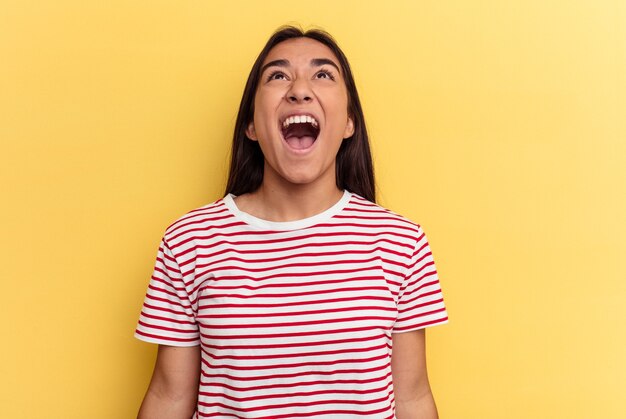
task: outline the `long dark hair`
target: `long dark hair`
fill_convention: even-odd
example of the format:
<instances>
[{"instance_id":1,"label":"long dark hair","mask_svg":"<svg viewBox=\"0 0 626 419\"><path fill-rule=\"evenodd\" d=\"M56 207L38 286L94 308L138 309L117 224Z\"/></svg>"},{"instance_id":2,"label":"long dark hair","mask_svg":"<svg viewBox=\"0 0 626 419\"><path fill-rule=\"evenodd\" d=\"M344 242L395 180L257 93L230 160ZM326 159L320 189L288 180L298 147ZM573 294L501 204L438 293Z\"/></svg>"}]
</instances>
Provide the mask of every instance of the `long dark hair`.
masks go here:
<instances>
[{"instance_id":1,"label":"long dark hair","mask_svg":"<svg viewBox=\"0 0 626 419\"><path fill-rule=\"evenodd\" d=\"M250 72L242 97L234 131L229 174L225 193L237 195L255 191L263 182L264 158L258 143L246 138L246 130L254 115L254 101L263 63L272 48L278 44L289 39L306 37L318 41L331 49L339 61L343 72L348 95L348 114L352 117L354 125L354 133L351 138L343 141L336 157L336 182L338 187L357 194L372 202L376 201L373 167L365 121L357 90L348 60L331 35L320 29L304 30L291 26L283 26L271 36L257 58Z\"/></svg>"}]
</instances>

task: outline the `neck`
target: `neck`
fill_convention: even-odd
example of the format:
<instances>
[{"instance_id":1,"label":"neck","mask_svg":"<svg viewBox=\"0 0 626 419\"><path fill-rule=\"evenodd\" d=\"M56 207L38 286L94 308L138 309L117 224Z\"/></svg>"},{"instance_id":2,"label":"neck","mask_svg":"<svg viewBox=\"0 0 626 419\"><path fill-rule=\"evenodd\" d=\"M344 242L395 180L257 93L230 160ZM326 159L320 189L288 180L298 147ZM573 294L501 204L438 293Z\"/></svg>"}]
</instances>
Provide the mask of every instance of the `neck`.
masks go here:
<instances>
[{"instance_id":1,"label":"neck","mask_svg":"<svg viewBox=\"0 0 626 419\"><path fill-rule=\"evenodd\" d=\"M272 189L261 187L257 192L258 201L263 207L265 211L264 217L260 217L272 221L292 221L307 218L323 212L338 202L344 192L335 187L330 190L298 190L306 188L295 188L290 191Z\"/></svg>"},{"instance_id":2,"label":"neck","mask_svg":"<svg viewBox=\"0 0 626 419\"><path fill-rule=\"evenodd\" d=\"M306 184L295 184L279 182L265 182L255 191L238 197L234 200L239 209L256 217L269 221L282 222L299 220L316 215L330 208L342 198L343 191L338 188L333 180L332 184L325 182Z\"/></svg>"}]
</instances>

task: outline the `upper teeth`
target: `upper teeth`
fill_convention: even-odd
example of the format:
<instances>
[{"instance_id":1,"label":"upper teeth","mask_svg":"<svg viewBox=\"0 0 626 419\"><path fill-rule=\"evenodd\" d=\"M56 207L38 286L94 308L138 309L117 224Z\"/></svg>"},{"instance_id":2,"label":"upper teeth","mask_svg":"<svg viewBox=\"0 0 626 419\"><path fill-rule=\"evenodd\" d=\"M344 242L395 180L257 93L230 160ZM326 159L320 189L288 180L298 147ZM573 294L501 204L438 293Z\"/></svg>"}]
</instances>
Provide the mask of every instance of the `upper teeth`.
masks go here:
<instances>
[{"instance_id":1,"label":"upper teeth","mask_svg":"<svg viewBox=\"0 0 626 419\"><path fill-rule=\"evenodd\" d=\"M286 119L283 123L283 128L287 128L290 124L297 123L309 123L313 125L313 126L317 128L318 127L318 123L315 118L312 117L308 115L297 115L295 116L291 116Z\"/></svg>"}]
</instances>

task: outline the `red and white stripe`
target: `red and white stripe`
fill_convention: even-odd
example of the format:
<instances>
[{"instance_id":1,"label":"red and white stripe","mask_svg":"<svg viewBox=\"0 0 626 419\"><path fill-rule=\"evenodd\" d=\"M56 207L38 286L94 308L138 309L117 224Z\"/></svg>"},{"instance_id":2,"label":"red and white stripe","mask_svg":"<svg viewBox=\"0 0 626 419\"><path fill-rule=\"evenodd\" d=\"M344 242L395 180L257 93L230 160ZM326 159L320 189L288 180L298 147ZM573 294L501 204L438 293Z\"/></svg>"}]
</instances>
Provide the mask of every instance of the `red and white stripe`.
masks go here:
<instances>
[{"instance_id":1,"label":"red and white stripe","mask_svg":"<svg viewBox=\"0 0 626 419\"><path fill-rule=\"evenodd\" d=\"M166 345L183 346L202 345L202 367L197 416L218 418L394 418L394 402L390 362L392 333L406 332L447 322L448 318L430 248L421 227L356 195L347 192L337 204L323 213L305 220L282 223L262 221L239 211L230 196L189 213L168 228L161 244L135 336L142 340Z\"/></svg>"}]
</instances>

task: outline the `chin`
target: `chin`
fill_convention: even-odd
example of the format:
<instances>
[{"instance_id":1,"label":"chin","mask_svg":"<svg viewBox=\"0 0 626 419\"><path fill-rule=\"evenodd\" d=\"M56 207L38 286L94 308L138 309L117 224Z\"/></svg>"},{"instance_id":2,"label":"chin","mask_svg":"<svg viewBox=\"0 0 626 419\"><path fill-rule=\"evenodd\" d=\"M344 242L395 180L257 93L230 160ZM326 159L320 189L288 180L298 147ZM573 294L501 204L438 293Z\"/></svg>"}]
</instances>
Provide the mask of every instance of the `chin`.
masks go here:
<instances>
[{"instance_id":1,"label":"chin","mask_svg":"<svg viewBox=\"0 0 626 419\"><path fill-rule=\"evenodd\" d=\"M315 182L318 178L313 176L301 175L297 175L299 176L289 176L284 178L284 180L288 183L295 185L307 185Z\"/></svg>"},{"instance_id":2,"label":"chin","mask_svg":"<svg viewBox=\"0 0 626 419\"><path fill-rule=\"evenodd\" d=\"M291 184L296 185L306 185L314 183L317 181L322 179L323 177L320 173L301 172L295 171L290 173L282 173L281 176L284 181Z\"/></svg>"}]
</instances>

